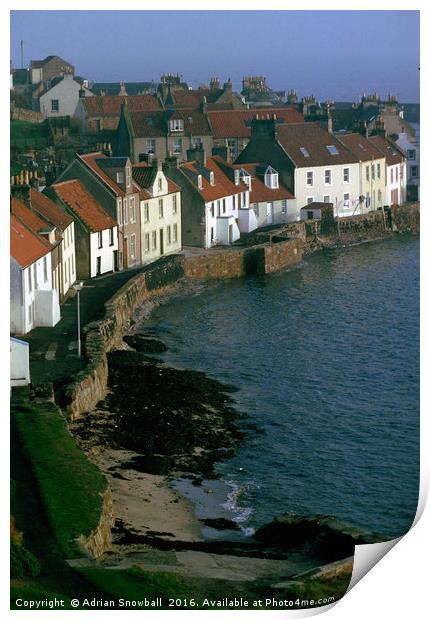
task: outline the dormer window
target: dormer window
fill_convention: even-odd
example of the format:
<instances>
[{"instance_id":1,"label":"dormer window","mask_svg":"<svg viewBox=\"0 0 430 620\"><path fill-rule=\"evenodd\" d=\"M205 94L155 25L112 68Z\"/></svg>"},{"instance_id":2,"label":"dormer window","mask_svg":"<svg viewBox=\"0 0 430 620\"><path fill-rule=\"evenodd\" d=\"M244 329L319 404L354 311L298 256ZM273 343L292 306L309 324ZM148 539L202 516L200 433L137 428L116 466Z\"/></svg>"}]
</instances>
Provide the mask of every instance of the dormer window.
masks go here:
<instances>
[{"instance_id":1,"label":"dormer window","mask_svg":"<svg viewBox=\"0 0 430 620\"><path fill-rule=\"evenodd\" d=\"M211 171L210 174L210 184L212 187L215 183L214 174L215 173Z\"/></svg>"},{"instance_id":2,"label":"dormer window","mask_svg":"<svg viewBox=\"0 0 430 620\"><path fill-rule=\"evenodd\" d=\"M161 192L162 190L162 179L160 176L158 179L158 191Z\"/></svg>"},{"instance_id":3,"label":"dormer window","mask_svg":"<svg viewBox=\"0 0 430 620\"><path fill-rule=\"evenodd\" d=\"M326 147L328 151L331 155L335 155L339 154L337 147L334 145L328 145Z\"/></svg>"},{"instance_id":4,"label":"dormer window","mask_svg":"<svg viewBox=\"0 0 430 620\"><path fill-rule=\"evenodd\" d=\"M200 173L198 176L198 187L199 189L203 189L202 176Z\"/></svg>"},{"instance_id":5,"label":"dormer window","mask_svg":"<svg viewBox=\"0 0 430 620\"><path fill-rule=\"evenodd\" d=\"M124 172L122 171L120 171L116 173L116 182L119 184L123 184L124 182Z\"/></svg>"},{"instance_id":6,"label":"dormer window","mask_svg":"<svg viewBox=\"0 0 430 620\"><path fill-rule=\"evenodd\" d=\"M278 174L273 168L269 167L266 172L265 175L265 185L270 188L273 189L277 189L279 186Z\"/></svg>"},{"instance_id":7,"label":"dormer window","mask_svg":"<svg viewBox=\"0 0 430 620\"><path fill-rule=\"evenodd\" d=\"M234 173L234 179L235 185L239 185L240 179L240 172L239 170L235 170Z\"/></svg>"},{"instance_id":8,"label":"dormer window","mask_svg":"<svg viewBox=\"0 0 430 620\"><path fill-rule=\"evenodd\" d=\"M169 121L169 123L170 131L174 132L183 131L184 127L184 124L182 119L174 119Z\"/></svg>"},{"instance_id":9,"label":"dormer window","mask_svg":"<svg viewBox=\"0 0 430 620\"><path fill-rule=\"evenodd\" d=\"M131 187L131 166L126 166L126 187L129 188Z\"/></svg>"}]
</instances>

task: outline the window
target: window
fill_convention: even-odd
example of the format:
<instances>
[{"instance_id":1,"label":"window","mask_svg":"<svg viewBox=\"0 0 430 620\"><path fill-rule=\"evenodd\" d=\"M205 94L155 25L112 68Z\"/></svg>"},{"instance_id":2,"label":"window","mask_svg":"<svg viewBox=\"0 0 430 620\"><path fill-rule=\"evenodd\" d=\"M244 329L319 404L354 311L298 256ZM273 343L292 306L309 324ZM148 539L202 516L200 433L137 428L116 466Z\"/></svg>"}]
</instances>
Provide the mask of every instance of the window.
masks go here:
<instances>
[{"instance_id":1,"label":"window","mask_svg":"<svg viewBox=\"0 0 430 620\"><path fill-rule=\"evenodd\" d=\"M287 202L286 200L282 200L281 207L281 213L285 215L286 215L287 211Z\"/></svg>"},{"instance_id":2,"label":"window","mask_svg":"<svg viewBox=\"0 0 430 620\"><path fill-rule=\"evenodd\" d=\"M28 307L28 320L31 325L32 322L32 304L29 304Z\"/></svg>"},{"instance_id":3,"label":"window","mask_svg":"<svg viewBox=\"0 0 430 620\"><path fill-rule=\"evenodd\" d=\"M150 221L149 210L149 203L147 202L145 203L144 204L144 222L146 223Z\"/></svg>"},{"instance_id":4,"label":"window","mask_svg":"<svg viewBox=\"0 0 430 620\"><path fill-rule=\"evenodd\" d=\"M240 171L236 169L234 171L234 179L235 185L239 185L240 179Z\"/></svg>"},{"instance_id":5,"label":"window","mask_svg":"<svg viewBox=\"0 0 430 620\"><path fill-rule=\"evenodd\" d=\"M167 229L167 244L170 245L171 243L171 226L168 226Z\"/></svg>"},{"instance_id":6,"label":"window","mask_svg":"<svg viewBox=\"0 0 430 620\"><path fill-rule=\"evenodd\" d=\"M172 200L172 213L175 214L177 213L177 196L175 195L173 195Z\"/></svg>"},{"instance_id":7,"label":"window","mask_svg":"<svg viewBox=\"0 0 430 620\"><path fill-rule=\"evenodd\" d=\"M162 190L162 180L161 176L159 176L158 181L158 191L161 192Z\"/></svg>"},{"instance_id":8,"label":"window","mask_svg":"<svg viewBox=\"0 0 430 620\"><path fill-rule=\"evenodd\" d=\"M71 257L72 261L71 260L72 268L72 276L74 280L75 272L74 256L73 253Z\"/></svg>"},{"instance_id":9,"label":"window","mask_svg":"<svg viewBox=\"0 0 430 620\"><path fill-rule=\"evenodd\" d=\"M129 198L129 203L130 219L130 223L134 223L136 221L135 206L135 198L134 196Z\"/></svg>"},{"instance_id":10,"label":"window","mask_svg":"<svg viewBox=\"0 0 430 620\"><path fill-rule=\"evenodd\" d=\"M377 163L377 178L380 179L381 177L381 164L379 163Z\"/></svg>"},{"instance_id":11,"label":"window","mask_svg":"<svg viewBox=\"0 0 430 620\"><path fill-rule=\"evenodd\" d=\"M313 220L314 218L314 216L313 211L307 211L307 219L309 220Z\"/></svg>"},{"instance_id":12,"label":"window","mask_svg":"<svg viewBox=\"0 0 430 620\"><path fill-rule=\"evenodd\" d=\"M390 174L390 178L392 185L394 182L394 170L395 169L391 168Z\"/></svg>"},{"instance_id":13,"label":"window","mask_svg":"<svg viewBox=\"0 0 430 620\"><path fill-rule=\"evenodd\" d=\"M369 181L370 179L370 169L368 164L366 167L366 181Z\"/></svg>"},{"instance_id":14,"label":"window","mask_svg":"<svg viewBox=\"0 0 430 620\"><path fill-rule=\"evenodd\" d=\"M155 155L156 149L156 143L155 139L147 139L146 144L146 153L150 155Z\"/></svg>"},{"instance_id":15,"label":"window","mask_svg":"<svg viewBox=\"0 0 430 620\"><path fill-rule=\"evenodd\" d=\"M157 233L158 232L154 231L152 233L152 250L156 250L157 248Z\"/></svg>"},{"instance_id":16,"label":"window","mask_svg":"<svg viewBox=\"0 0 430 620\"><path fill-rule=\"evenodd\" d=\"M311 197L307 197L307 203L308 205L314 202L314 198L313 196Z\"/></svg>"},{"instance_id":17,"label":"window","mask_svg":"<svg viewBox=\"0 0 430 620\"><path fill-rule=\"evenodd\" d=\"M222 211L224 215L226 212L226 199L224 198L222 202Z\"/></svg>"},{"instance_id":18,"label":"window","mask_svg":"<svg viewBox=\"0 0 430 620\"><path fill-rule=\"evenodd\" d=\"M313 171L307 171L307 186L313 186Z\"/></svg>"},{"instance_id":19,"label":"window","mask_svg":"<svg viewBox=\"0 0 430 620\"><path fill-rule=\"evenodd\" d=\"M415 160L416 158L416 151L413 149L408 149L407 152L407 159L410 160Z\"/></svg>"},{"instance_id":20,"label":"window","mask_svg":"<svg viewBox=\"0 0 430 620\"><path fill-rule=\"evenodd\" d=\"M210 242L213 243L214 239L214 229L212 226L210 229Z\"/></svg>"},{"instance_id":21,"label":"window","mask_svg":"<svg viewBox=\"0 0 430 620\"><path fill-rule=\"evenodd\" d=\"M399 180L399 170L397 165L396 167L396 182L400 181Z\"/></svg>"},{"instance_id":22,"label":"window","mask_svg":"<svg viewBox=\"0 0 430 620\"><path fill-rule=\"evenodd\" d=\"M109 229L109 245L112 246L114 245L114 228L110 228L112 229Z\"/></svg>"},{"instance_id":23,"label":"window","mask_svg":"<svg viewBox=\"0 0 430 620\"><path fill-rule=\"evenodd\" d=\"M305 147L300 147L300 149L299 149L302 155L307 158L311 156L310 155L308 151Z\"/></svg>"},{"instance_id":24,"label":"window","mask_svg":"<svg viewBox=\"0 0 430 620\"><path fill-rule=\"evenodd\" d=\"M163 217L163 199L159 199L158 203L159 205L159 219L162 219Z\"/></svg>"},{"instance_id":25,"label":"window","mask_svg":"<svg viewBox=\"0 0 430 620\"><path fill-rule=\"evenodd\" d=\"M350 206L350 194L348 193L344 193L343 196L344 207L349 208Z\"/></svg>"},{"instance_id":26,"label":"window","mask_svg":"<svg viewBox=\"0 0 430 620\"><path fill-rule=\"evenodd\" d=\"M128 216L127 203L127 199L124 198L123 205L123 219L124 225L127 225L128 223Z\"/></svg>"},{"instance_id":27,"label":"window","mask_svg":"<svg viewBox=\"0 0 430 620\"><path fill-rule=\"evenodd\" d=\"M370 194L368 191L366 194L366 207L369 208L370 206Z\"/></svg>"},{"instance_id":28,"label":"window","mask_svg":"<svg viewBox=\"0 0 430 620\"><path fill-rule=\"evenodd\" d=\"M328 151L331 155L335 155L339 154L337 147L334 145L328 145L326 147Z\"/></svg>"},{"instance_id":29,"label":"window","mask_svg":"<svg viewBox=\"0 0 430 620\"><path fill-rule=\"evenodd\" d=\"M202 147L202 141L200 137L192 137L191 140L191 147L194 148L198 149Z\"/></svg>"},{"instance_id":30,"label":"window","mask_svg":"<svg viewBox=\"0 0 430 620\"><path fill-rule=\"evenodd\" d=\"M215 183L214 176L214 174L211 170L210 175L210 184L212 187Z\"/></svg>"},{"instance_id":31,"label":"window","mask_svg":"<svg viewBox=\"0 0 430 620\"><path fill-rule=\"evenodd\" d=\"M371 167L372 175L372 180L376 179L375 178L375 167L373 163Z\"/></svg>"},{"instance_id":32,"label":"window","mask_svg":"<svg viewBox=\"0 0 430 620\"><path fill-rule=\"evenodd\" d=\"M120 184L123 184L124 182L124 172L122 171L118 171L116 174L116 182Z\"/></svg>"},{"instance_id":33,"label":"window","mask_svg":"<svg viewBox=\"0 0 430 620\"><path fill-rule=\"evenodd\" d=\"M175 224L173 226L173 241L175 244L178 240L178 226L179 225Z\"/></svg>"},{"instance_id":34,"label":"window","mask_svg":"<svg viewBox=\"0 0 430 620\"><path fill-rule=\"evenodd\" d=\"M131 259L135 259L136 255L136 236L135 234L131 234L130 237L130 257Z\"/></svg>"},{"instance_id":35,"label":"window","mask_svg":"<svg viewBox=\"0 0 430 620\"><path fill-rule=\"evenodd\" d=\"M330 203L331 201L331 196L329 195L324 195L323 198L323 202L326 203Z\"/></svg>"},{"instance_id":36,"label":"window","mask_svg":"<svg viewBox=\"0 0 430 620\"><path fill-rule=\"evenodd\" d=\"M220 217L221 215L220 204L220 200L218 200L217 203L217 216Z\"/></svg>"},{"instance_id":37,"label":"window","mask_svg":"<svg viewBox=\"0 0 430 620\"><path fill-rule=\"evenodd\" d=\"M198 188L201 189L203 188L202 177L203 176L199 174L198 177Z\"/></svg>"},{"instance_id":38,"label":"window","mask_svg":"<svg viewBox=\"0 0 430 620\"><path fill-rule=\"evenodd\" d=\"M211 203L210 212L211 210L211 217L213 218L215 215L215 210L214 203Z\"/></svg>"},{"instance_id":39,"label":"window","mask_svg":"<svg viewBox=\"0 0 430 620\"><path fill-rule=\"evenodd\" d=\"M44 256L43 261L44 280L46 283L48 280L47 261L47 257L45 256Z\"/></svg>"},{"instance_id":40,"label":"window","mask_svg":"<svg viewBox=\"0 0 430 620\"><path fill-rule=\"evenodd\" d=\"M59 100L57 99L52 99L51 102L51 112L59 112Z\"/></svg>"},{"instance_id":41,"label":"window","mask_svg":"<svg viewBox=\"0 0 430 620\"><path fill-rule=\"evenodd\" d=\"M184 125L183 120L181 119L174 119L169 122L170 131L183 131Z\"/></svg>"},{"instance_id":42,"label":"window","mask_svg":"<svg viewBox=\"0 0 430 620\"><path fill-rule=\"evenodd\" d=\"M410 178L418 178L418 166L411 166L410 171Z\"/></svg>"},{"instance_id":43,"label":"window","mask_svg":"<svg viewBox=\"0 0 430 620\"><path fill-rule=\"evenodd\" d=\"M325 170L324 177L324 181L326 185L330 185L331 183L331 170Z\"/></svg>"},{"instance_id":44,"label":"window","mask_svg":"<svg viewBox=\"0 0 430 620\"><path fill-rule=\"evenodd\" d=\"M173 153L176 154L182 154L182 139L178 138L180 139L175 139L173 142Z\"/></svg>"},{"instance_id":45,"label":"window","mask_svg":"<svg viewBox=\"0 0 430 620\"><path fill-rule=\"evenodd\" d=\"M259 203L257 203L259 202L255 203L253 208L255 213L258 218L259 216Z\"/></svg>"},{"instance_id":46,"label":"window","mask_svg":"<svg viewBox=\"0 0 430 620\"><path fill-rule=\"evenodd\" d=\"M344 168L343 171L343 182L345 183L349 183L350 181L350 169L348 168Z\"/></svg>"},{"instance_id":47,"label":"window","mask_svg":"<svg viewBox=\"0 0 430 620\"><path fill-rule=\"evenodd\" d=\"M126 166L126 187L129 188L131 187L131 168L130 166Z\"/></svg>"},{"instance_id":48,"label":"window","mask_svg":"<svg viewBox=\"0 0 430 620\"><path fill-rule=\"evenodd\" d=\"M378 206L382 206L382 191L380 190L378 190Z\"/></svg>"},{"instance_id":49,"label":"window","mask_svg":"<svg viewBox=\"0 0 430 620\"><path fill-rule=\"evenodd\" d=\"M98 234L98 247L100 250L103 246L103 240L102 231L99 231Z\"/></svg>"},{"instance_id":50,"label":"window","mask_svg":"<svg viewBox=\"0 0 430 620\"><path fill-rule=\"evenodd\" d=\"M149 233L145 233L145 246L144 244L145 253L148 253L150 250L150 238Z\"/></svg>"},{"instance_id":51,"label":"window","mask_svg":"<svg viewBox=\"0 0 430 620\"><path fill-rule=\"evenodd\" d=\"M122 226L122 201L120 198L117 203L117 220L119 225Z\"/></svg>"}]
</instances>

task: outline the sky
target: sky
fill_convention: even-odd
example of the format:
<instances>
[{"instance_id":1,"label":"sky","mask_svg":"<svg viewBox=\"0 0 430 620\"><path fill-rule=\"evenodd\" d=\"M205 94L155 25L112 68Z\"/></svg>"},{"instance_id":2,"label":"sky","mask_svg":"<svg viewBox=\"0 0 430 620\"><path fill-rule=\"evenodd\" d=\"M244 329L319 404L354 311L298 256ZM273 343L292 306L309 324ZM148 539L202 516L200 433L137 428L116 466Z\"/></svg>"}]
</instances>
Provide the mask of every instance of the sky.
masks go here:
<instances>
[{"instance_id":1,"label":"sky","mask_svg":"<svg viewBox=\"0 0 430 620\"><path fill-rule=\"evenodd\" d=\"M163 73L179 73L190 86L196 87L209 81L211 77L219 77L222 83L230 77L235 90L241 90L241 79L247 75L265 75L270 87L276 90L296 90L299 97L313 93L319 100L357 101L362 93L377 92L384 97L390 92L406 103L419 101L419 11L120 11L21 11L11 11L11 55L13 67L21 67L20 40L24 41L24 67L33 59L42 59L48 55L58 55L75 65L77 74L93 81L143 81L158 80Z\"/></svg>"}]
</instances>

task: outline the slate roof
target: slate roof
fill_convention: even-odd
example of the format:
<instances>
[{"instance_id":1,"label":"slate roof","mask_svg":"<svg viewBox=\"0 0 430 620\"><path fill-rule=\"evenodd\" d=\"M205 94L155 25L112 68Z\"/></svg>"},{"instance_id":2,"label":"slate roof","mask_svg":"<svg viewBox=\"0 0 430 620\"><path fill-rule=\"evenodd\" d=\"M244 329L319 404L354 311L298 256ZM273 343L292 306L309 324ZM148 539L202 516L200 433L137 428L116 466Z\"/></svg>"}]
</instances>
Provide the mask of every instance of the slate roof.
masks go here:
<instances>
[{"instance_id":1,"label":"slate roof","mask_svg":"<svg viewBox=\"0 0 430 620\"><path fill-rule=\"evenodd\" d=\"M271 109L247 110L235 110L213 111L207 111L213 131L214 138L250 138L251 134L251 121L258 115L260 119L266 113L271 115L276 114L278 125L284 123L296 123L305 121L303 115L294 108L269 108Z\"/></svg>"},{"instance_id":2,"label":"slate roof","mask_svg":"<svg viewBox=\"0 0 430 620\"><path fill-rule=\"evenodd\" d=\"M117 225L116 221L108 214L78 180L71 180L58 183L51 186L56 195L64 202L84 225L92 232L97 232L113 227Z\"/></svg>"},{"instance_id":3,"label":"slate roof","mask_svg":"<svg viewBox=\"0 0 430 620\"><path fill-rule=\"evenodd\" d=\"M147 162L141 162L132 166L132 171L133 179L138 186L144 190L144 194L140 197L147 198L152 196L145 190L153 185L157 172L157 170ZM180 192L181 188L173 182L170 178L166 177L168 185L168 193Z\"/></svg>"},{"instance_id":4,"label":"slate roof","mask_svg":"<svg viewBox=\"0 0 430 620\"><path fill-rule=\"evenodd\" d=\"M366 161L374 159L380 159L384 156L379 149L368 139L358 133L350 133L348 134L344 134L337 136L338 140L350 150L362 161Z\"/></svg>"},{"instance_id":5,"label":"slate roof","mask_svg":"<svg viewBox=\"0 0 430 620\"><path fill-rule=\"evenodd\" d=\"M12 213L10 217L10 254L23 269L32 264L39 259L46 255L52 250L52 246L48 247L40 237L29 229L19 218Z\"/></svg>"},{"instance_id":6,"label":"slate roof","mask_svg":"<svg viewBox=\"0 0 430 620\"><path fill-rule=\"evenodd\" d=\"M128 96L141 94L145 91L155 92L157 85L155 82L125 82L124 85ZM111 82L107 83L92 83L90 87L93 92L100 94L103 90L108 97L110 95L115 96L119 94L121 86L121 82Z\"/></svg>"},{"instance_id":7,"label":"slate roof","mask_svg":"<svg viewBox=\"0 0 430 620\"><path fill-rule=\"evenodd\" d=\"M107 158L103 153L99 152L92 153L82 154L77 154L77 158L79 159L94 173L111 189L116 196L121 197L125 196L125 191L106 174L103 170L98 164L97 161L105 157L107 160Z\"/></svg>"},{"instance_id":8,"label":"slate roof","mask_svg":"<svg viewBox=\"0 0 430 620\"><path fill-rule=\"evenodd\" d=\"M360 160L353 154L331 134L316 123L299 123L291 124L279 125L277 129L277 139L292 161L298 167L307 167L330 166L340 164L356 163ZM332 145L336 147L338 154L331 155L327 147ZM300 149L305 148L309 155L307 158Z\"/></svg>"},{"instance_id":9,"label":"slate roof","mask_svg":"<svg viewBox=\"0 0 430 620\"><path fill-rule=\"evenodd\" d=\"M197 177L201 172L201 165L195 161L180 164L179 168L194 187L206 202L213 201L228 196L238 194L244 191L248 190L248 186L241 181L238 185L231 181L218 164L216 157L207 158L205 168L209 171L214 172L214 184L212 187L209 182L202 174L202 189L198 188Z\"/></svg>"},{"instance_id":10,"label":"slate roof","mask_svg":"<svg viewBox=\"0 0 430 620\"><path fill-rule=\"evenodd\" d=\"M387 165L395 165L404 162L404 155L399 147L389 140L381 135L375 135L369 137L369 141L379 150L385 155Z\"/></svg>"},{"instance_id":11,"label":"slate roof","mask_svg":"<svg viewBox=\"0 0 430 620\"><path fill-rule=\"evenodd\" d=\"M129 116L134 135L139 138L144 137L148 138L159 137L163 137L169 134L168 121L172 118L184 120L184 132L171 132L171 135L178 135L179 138L184 135L191 136L212 135L209 124L205 115L199 111L195 110L164 110L166 111L146 112L138 111L134 112L130 111Z\"/></svg>"},{"instance_id":12,"label":"slate roof","mask_svg":"<svg viewBox=\"0 0 430 620\"><path fill-rule=\"evenodd\" d=\"M125 99L129 111L150 110L161 110L162 106L160 101L156 96L145 94L141 95L132 95L126 96L122 95L110 96L111 95L86 97L82 99L82 104L86 112L89 117L112 116L119 116L121 111L121 104Z\"/></svg>"},{"instance_id":13,"label":"slate roof","mask_svg":"<svg viewBox=\"0 0 430 620\"><path fill-rule=\"evenodd\" d=\"M64 231L73 221L73 218L64 210L42 193L31 188L31 201L32 209L38 213L41 217L56 226L60 230Z\"/></svg>"}]
</instances>

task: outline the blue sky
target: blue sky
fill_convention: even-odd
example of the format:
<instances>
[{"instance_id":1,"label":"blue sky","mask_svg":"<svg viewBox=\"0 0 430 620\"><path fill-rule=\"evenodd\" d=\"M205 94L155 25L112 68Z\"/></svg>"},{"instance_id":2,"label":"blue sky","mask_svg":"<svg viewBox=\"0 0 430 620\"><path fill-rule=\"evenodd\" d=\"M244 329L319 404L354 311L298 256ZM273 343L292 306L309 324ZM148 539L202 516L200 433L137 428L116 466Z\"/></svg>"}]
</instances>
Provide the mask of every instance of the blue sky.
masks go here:
<instances>
[{"instance_id":1,"label":"blue sky","mask_svg":"<svg viewBox=\"0 0 430 620\"><path fill-rule=\"evenodd\" d=\"M321 99L356 100L364 92L395 93L402 102L419 101L419 11L11 11L11 54L14 67L20 67L20 40L24 39L24 66L32 59L40 59L50 54L57 54L75 65L77 74L95 81L147 81L158 78L164 72L179 72L192 87L208 82L211 76L218 76L222 82L230 77L236 89L240 90L242 77L246 75L265 75L273 89L296 89L299 95L312 94Z\"/></svg>"}]
</instances>

